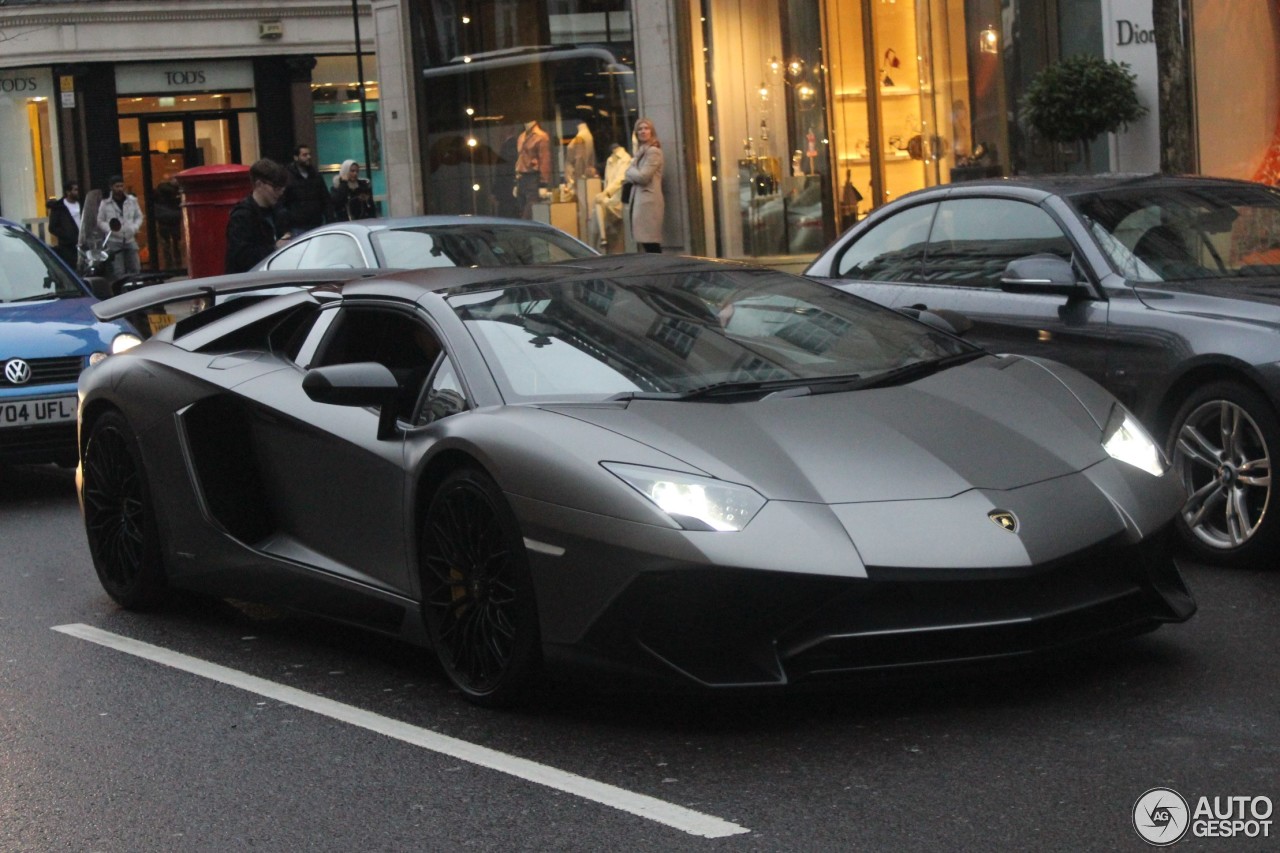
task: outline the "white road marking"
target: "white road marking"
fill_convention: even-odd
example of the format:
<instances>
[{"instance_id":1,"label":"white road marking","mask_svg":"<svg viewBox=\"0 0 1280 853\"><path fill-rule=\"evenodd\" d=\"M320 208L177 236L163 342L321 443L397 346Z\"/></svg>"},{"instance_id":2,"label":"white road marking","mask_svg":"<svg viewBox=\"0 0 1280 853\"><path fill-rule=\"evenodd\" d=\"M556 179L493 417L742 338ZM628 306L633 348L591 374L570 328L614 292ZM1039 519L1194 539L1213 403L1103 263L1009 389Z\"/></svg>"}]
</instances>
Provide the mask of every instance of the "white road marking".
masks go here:
<instances>
[{"instance_id":1,"label":"white road marking","mask_svg":"<svg viewBox=\"0 0 1280 853\"><path fill-rule=\"evenodd\" d=\"M659 823L692 835L709 838L719 838L750 832L748 828L657 799L444 735L180 653L111 633L83 624L67 624L51 628L56 631L278 701L477 765L567 793Z\"/></svg>"}]
</instances>

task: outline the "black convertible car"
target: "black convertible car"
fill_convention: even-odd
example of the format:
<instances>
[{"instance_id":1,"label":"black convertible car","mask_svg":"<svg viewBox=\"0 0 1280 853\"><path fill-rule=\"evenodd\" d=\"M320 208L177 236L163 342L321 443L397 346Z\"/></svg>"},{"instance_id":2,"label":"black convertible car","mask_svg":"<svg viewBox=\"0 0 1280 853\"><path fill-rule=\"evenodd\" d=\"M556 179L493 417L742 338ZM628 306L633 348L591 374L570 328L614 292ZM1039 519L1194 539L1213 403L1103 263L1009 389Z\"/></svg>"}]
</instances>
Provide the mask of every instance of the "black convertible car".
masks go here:
<instances>
[{"instance_id":1,"label":"black convertible car","mask_svg":"<svg viewBox=\"0 0 1280 853\"><path fill-rule=\"evenodd\" d=\"M433 646L449 678L474 702L509 703L538 673L614 675L625 681L722 687L778 686L872 669L1049 652L1186 619L1196 608L1169 553L1171 521L1185 496L1152 441L1116 399L1071 368L1022 357L998 358L928 325L811 281L763 269L665 256L624 256L531 267L372 273L345 283L336 272L293 282L292 293L261 295L291 282L271 273L161 284L107 301L95 309L106 318L215 289L215 307L179 320L140 346L90 369L80 384L81 503L94 565L107 592L126 608L155 604L170 586L281 604Z\"/></svg>"}]
</instances>

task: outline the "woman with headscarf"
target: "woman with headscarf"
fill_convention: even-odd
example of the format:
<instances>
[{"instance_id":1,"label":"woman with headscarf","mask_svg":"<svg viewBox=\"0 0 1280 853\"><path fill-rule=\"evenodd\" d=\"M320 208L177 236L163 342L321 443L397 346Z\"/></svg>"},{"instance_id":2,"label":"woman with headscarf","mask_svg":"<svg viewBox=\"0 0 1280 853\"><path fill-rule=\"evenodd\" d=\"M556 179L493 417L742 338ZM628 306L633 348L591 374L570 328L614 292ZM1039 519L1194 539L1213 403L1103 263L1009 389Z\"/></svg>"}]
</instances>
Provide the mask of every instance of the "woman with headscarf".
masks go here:
<instances>
[{"instance_id":1,"label":"woman with headscarf","mask_svg":"<svg viewBox=\"0 0 1280 853\"><path fill-rule=\"evenodd\" d=\"M626 201L629 193L628 210L626 219L633 243L644 252L656 253L660 251L663 227L664 201L662 188L663 154L652 120L643 117L637 123L634 131L637 144L635 155L625 173L625 182L631 186L629 191L624 187L623 196Z\"/></svg>"},{"instance_id":2,"label":"woman with headscarf","mask_svg":"<svg viewBox=\"0 0 1280 853\"><path fill-rule=\"evenodd\" d=\"M331 193L332 204L337 220L354 220L372 218L378 215L372 196L370 182L359 177L359 164L353 159L344 160L338 173L333 180L334 187Z\"/></svg>"}]
</instances>

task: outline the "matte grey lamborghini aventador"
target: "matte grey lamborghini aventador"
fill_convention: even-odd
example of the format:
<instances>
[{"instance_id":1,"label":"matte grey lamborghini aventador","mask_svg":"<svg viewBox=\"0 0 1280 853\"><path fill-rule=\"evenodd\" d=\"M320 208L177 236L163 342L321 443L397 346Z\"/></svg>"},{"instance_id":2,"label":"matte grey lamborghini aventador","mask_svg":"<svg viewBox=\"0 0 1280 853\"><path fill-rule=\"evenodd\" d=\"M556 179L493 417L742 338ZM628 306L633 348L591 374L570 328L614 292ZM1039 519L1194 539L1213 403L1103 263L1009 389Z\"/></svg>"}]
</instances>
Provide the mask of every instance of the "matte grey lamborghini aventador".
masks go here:
<instances>
[{"instance_id":1,"label":"matte grey lamborghini aventador","mask_svg":"<svg viewBox=\"0 0 1280 853\"><path fill-rule=\"evenodd\" d=\"M81 502L94 564L107 593L126 608L152 605L172 586L273 603L365 626L434 648L449 678L474 702L509 703L538 674L590 674L706 687L779 686L862 670L1034 654L1186 620L1196 608L1169 553L1169 525L1185 496L1146 432L1110 394L1075 370L1030 357L994 357L931 325L805 279L751 267L665 256L627 256L525 268L424 270L321 283L264 298L252 288L288 283L270 274L161 284L100 304L103 319L217 289L220 303L85 372L80 385Z\"/></svg>"}]
</instances>

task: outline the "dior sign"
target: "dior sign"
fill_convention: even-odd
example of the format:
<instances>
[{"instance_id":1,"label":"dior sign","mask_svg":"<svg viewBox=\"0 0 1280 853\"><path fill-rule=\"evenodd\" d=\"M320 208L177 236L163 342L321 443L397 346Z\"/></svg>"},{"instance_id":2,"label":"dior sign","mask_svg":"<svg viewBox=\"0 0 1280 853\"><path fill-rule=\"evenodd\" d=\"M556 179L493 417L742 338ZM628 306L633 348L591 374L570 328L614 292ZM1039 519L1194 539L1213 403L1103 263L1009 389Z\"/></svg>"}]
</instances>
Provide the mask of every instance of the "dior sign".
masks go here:
<instances>
[{"instance_id":1,"label":"dior sign","mask_svg":"<svg viewBox=\"0 0 1280 853\"><path fill-rule=\"evenodd\" d=\"M1143 29L1140 24L1124 19L1115 21L1117 29L1116 46L1128 46L1138 44L1155 44L1156 39L1154 28Z\"/></svg>"}]
</instances>

